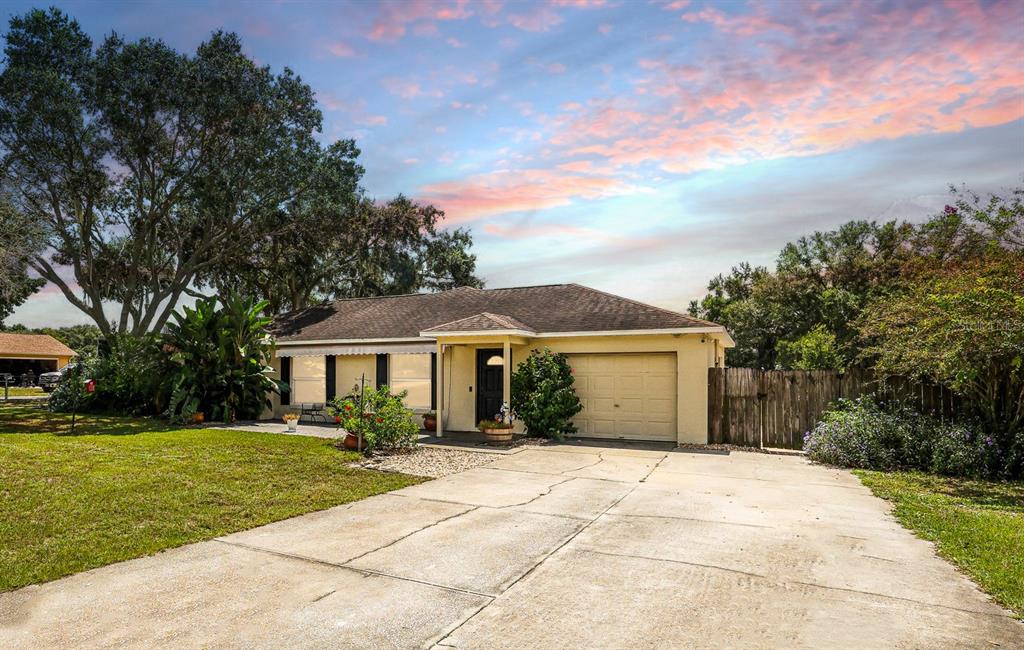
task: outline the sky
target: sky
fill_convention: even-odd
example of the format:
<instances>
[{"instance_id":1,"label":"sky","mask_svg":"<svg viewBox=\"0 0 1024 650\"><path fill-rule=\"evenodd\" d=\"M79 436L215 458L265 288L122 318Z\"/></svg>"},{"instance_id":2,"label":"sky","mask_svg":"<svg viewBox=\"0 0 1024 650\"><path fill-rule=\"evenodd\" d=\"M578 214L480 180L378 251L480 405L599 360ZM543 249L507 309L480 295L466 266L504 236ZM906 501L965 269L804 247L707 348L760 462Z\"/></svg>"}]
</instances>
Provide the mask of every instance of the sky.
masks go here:
<instances>
[{"instance_id":1,"label":"sky","mask_svg":"<svg viewBox=\"0 0 1024 650\"><path fill-rule=\"evenodd\" d=\"M363 183L371 196L384 200L400 192L445 210L445 225L471 228L480 274L488 287L575 282L680 311L703 292L709 279L742 261L771 265L784 243L855 218L920 220L949 203L949 184L996 192L1024 184L1024 0L893 2L707 2L703 0L551 0L543 2L409 0L402 2L181 2L153 3L57 2L97 41L114 30L127 38L158 37L181 51L192 51L217 28L238 32L250 57L276 70L291 67L314 89L324 115L322 140L356 138L366 172ZM6 320L38 327L88 322L48 286ZM8 14L21 14L39 3L4 2Z\"/></svg>"}]
</instances>

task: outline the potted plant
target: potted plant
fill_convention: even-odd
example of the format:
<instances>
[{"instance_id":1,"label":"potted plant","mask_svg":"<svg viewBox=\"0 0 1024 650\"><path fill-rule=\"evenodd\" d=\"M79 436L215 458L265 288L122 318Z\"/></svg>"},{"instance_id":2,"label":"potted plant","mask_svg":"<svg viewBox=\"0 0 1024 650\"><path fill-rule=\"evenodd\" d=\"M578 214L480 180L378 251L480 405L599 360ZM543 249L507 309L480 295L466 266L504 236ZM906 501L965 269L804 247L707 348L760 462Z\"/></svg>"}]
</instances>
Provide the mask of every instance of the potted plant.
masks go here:
<instances>
[{"instance_id":1,"label":"potted plant","mask_svg":"<svg viewBox=\"0 0 1024 650\"><path fill-rule=\"evenodd\" d=\"M423 425L425 430L430 431L436 431L437 427L437 417L436 412L432 411L423 414Z\"/></svg>"},{"instance_id":2,"label":"potted plant","mask_svg":"<svg viewBox=\"0 0 1024 650\"><path fill-rule=\"evenodd\" d=\"M283 415L283 420L287 426L287 431L292 432L297 432L297 425L300 417L298 413L290 412Z\"/></svg>"},{"instance_id":3,"label":"potted plant","mask_svg":"<svg viewBox=\"0 0 1024 650\"><path fill-rule=\"evenodd\" d=\"M494 418L480 421L477 426L480 431L484 434L488 443L495 444L501 444L511 442L513 430L512 417L511 412L507 404L503 404L499 413Z\"/></svg>"},{"instance_id":4,"label":"potted plant","mask_svg":"<svg viewBox=\"0 0 1024 650\"><path fill-rule=\"evenodd\" d=\"M193 414L193 419L192 417L193 424L203 424L205 420L205 416L204 412L200 411Z\"/></svg>"}]
</instances>

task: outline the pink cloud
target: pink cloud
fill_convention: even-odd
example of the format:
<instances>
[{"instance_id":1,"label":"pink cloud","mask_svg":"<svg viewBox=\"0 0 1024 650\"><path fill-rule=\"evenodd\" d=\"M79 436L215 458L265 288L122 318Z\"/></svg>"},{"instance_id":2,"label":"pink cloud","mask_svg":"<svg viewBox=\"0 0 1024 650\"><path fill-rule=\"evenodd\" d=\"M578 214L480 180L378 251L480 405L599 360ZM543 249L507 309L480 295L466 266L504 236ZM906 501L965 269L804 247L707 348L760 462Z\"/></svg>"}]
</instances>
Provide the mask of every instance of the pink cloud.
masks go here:
<instances>
[{"instance_id":1,"label":"pink cloud","mask_svg":"<svg viewBox=\"0 0 1024 650\"><path fill-rule=\"evenodd\" d=\"M606 35L610 34L613 30L613 25L609 24L600 24L597 29L599 33Z\"/></svg>"},{"instance_id":2,"label":"pink cloud","mask_svg":"<svg viewBox=\"0 0 1024 650\"><path fill-rule=\"evenodd\" d=\"M464 42L454 37L451 37L445 40L447 44L454 48L462 48L466 46Z\"/></svg>"},{"instance_id":3,"label":"pink cloud","mask_svg":"<svg viewBox=\"0 0 1024 650\"><path fill-rule=\"evenodd\" d=\"M366 115L366 116L357 118L355 120L357 124L365 126L386 126L388 123L388 117L381 115Z\"/></svg>"},{"instance_id":4,"label":"pink cloud","mask_svg":"<svg viewBox=\"0 0 1024 650\"><path fill-rule=\"evenodd\" d=\"M625 183L622 179L610 176L579 175L551 169L526 169L513 171L496 171L463 179L431 184L422 188L421 193L424 200L444 207L449 221L459 223L487 216L511 212L532 211L567 205L578 199L593 200L641 191L642 189Z\"/></svg>"},{"instance_id":5,"label":"pink cloud","mask_svg":"<svg viewBox=\"0 0 1024 650\"><path fill-rule=\"evenodd\" d=\"M456 0L452 2L440 2L432 0L405 0L398 2L387 2L383 4L367 35L369 39L375 41L394 42L405 36L411 24L418 35L432 35L438 32L436 24L439 21L450 21L466 19L472 15L468 0Z\"/></svg>"},{"instance_id":6,"label":"pink cloud","mask_svg":"<svg viewBox=\"0 0 1024 650\"><path fill-rule=\"evenodd\" d=\"M566 70L566 65L559 63L551 63L544 68L551 74L563 74Z\"/></svg>"},{"instance_id":7,"label":"pink cloud","mask_svg":"<svg viewBox=\"0 0 1024 650\"><path fill-rule=\"evenodd\" d=\"M327 50L334 56L339 57L350 57L355 55L355 50L348 44L341 42L336 42L327 46Z\"/></svg>"},{"instance_id":8,"label":"pink cloud","mask_svg":"<svg viewBox=\"0 0 1024 650\"><path fill-rule=\"evenodd\" d=\"M867 12L853 5L808 5L797 11L790 5L755 6L754 13L729 15L713 7L685 15L685 20L710 23L718 34L704 49L704 57L677 64L665 58L644 58L637 65L650 75L635 81L637 97L589 102L586 112L558 117L548 141L560 156L598 156L617 169L651 162L670 172L682 173L770 158L819 154L875 140L996 125L1024 117L1024 46L1015 31L1020 17L1012 2L997 2L982 9L973 2L883 7Z\"/></svg>"},{"instance_id":9,"label":"pink cloud","mask_svg":"<svg viewBox=\"0 0 1024 650\"><path fill-rule=\"evenodd\" d=\"M386 77L381 80L382 86L389 92L394 95L406 99L410 99L423 96L436 97L442 97L444 93L439 90L426 90L417 82L396 77Z\"/></svg>"},{"instance_id":10,"label":"pink cloud","mask_svg":"<svg viewBox=\"0 0 1024 650\"><path fill-rule=\"evenodd\" d=\"M609 5L608 0L550 0L550 4L554 6L579 8L582 9L605 7Z\"/></svg>"},{"instance_id":11,"label":"pink cloud","mask_svg":"<svg viewBox=\"0 0 1024 650\"><path fill-rule=\"evenodd\" d=\"M563 19L562 17L545 6L539 5L524 13L510 14L507 17L508 22L515 27L524 31L535 32L545 32L562 23Z\"/></svg>"}]
</instances>

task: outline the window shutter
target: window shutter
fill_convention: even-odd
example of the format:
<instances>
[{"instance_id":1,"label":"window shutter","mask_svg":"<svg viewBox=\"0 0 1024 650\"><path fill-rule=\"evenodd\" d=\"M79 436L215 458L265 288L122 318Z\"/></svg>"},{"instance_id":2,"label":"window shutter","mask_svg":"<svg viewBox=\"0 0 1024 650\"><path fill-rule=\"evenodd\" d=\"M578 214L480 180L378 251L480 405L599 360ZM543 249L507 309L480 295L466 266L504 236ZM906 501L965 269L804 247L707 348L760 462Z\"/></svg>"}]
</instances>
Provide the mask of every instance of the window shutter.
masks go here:
<instances>
[{"instance_id":1,"label":"window shutter","mask_svg":"<svg viewBox=\"0 0 1024 650\"><path fill-rule=\"evenodd\" d=\"M376 354L376 387L378 388L389 383L388 370L388 355L385 353Z\"/></svg>"},{"instance_id":2,"label":"window shutter","mask_svg":"<svg viewBox=\"0 0 1024 650\"><path fill-rule=\"evenodd\" d=\"M437 407L437 352L431 352L431 380L430 384L431 406L431 410L436 411Z\"/></svg>"},{"instance_id":3,"label":"window shutter","mask_svg":"<svg viewBox=\"0 0 1024 650\"><path fill-rule=\"evenodd\" d=\"M334 355L326 355L325 359L326 381L326 401L328 402L336 396L336 364Z\"/></svg>"},{"instance_id":4,"label":"window shutter","mask_svg":"<svg viewBox=\"0 0 1024 650\"><path fill-rule=\"evenodd\" d=\"M290 405L291 393L290 387L291 375L291 363L292 359L289 357L280 357L280 378L281 382L287 385L287 390L282 391L280 404L284 406Z\"/></svg>"}]
</instances>

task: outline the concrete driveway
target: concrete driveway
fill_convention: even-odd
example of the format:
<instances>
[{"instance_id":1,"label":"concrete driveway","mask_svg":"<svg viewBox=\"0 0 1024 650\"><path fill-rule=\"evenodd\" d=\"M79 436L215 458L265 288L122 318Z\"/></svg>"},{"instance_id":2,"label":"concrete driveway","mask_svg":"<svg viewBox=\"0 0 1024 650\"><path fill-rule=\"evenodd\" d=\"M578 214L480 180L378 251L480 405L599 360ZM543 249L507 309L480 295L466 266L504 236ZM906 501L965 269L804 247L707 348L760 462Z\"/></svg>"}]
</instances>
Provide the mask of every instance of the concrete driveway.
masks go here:
<instances>
[{"instance_id":1,"label":"concrete driveway","mask_svg":"<svg viewBox=\"0 0 1024 650\"><path fill-rule=\"evenodd\" d=\"M484 467L367 500L0 595L0 647L80 648L97 646L551 648L820 647L881 648L1022 647L1024 628L889 516L886 507L848 473L810 465L798 457L737 453L727 455L560 446L522 450Z\"/></svg>"}]
</instances>

